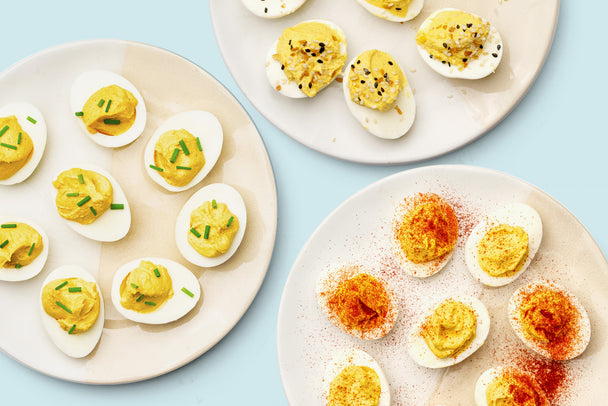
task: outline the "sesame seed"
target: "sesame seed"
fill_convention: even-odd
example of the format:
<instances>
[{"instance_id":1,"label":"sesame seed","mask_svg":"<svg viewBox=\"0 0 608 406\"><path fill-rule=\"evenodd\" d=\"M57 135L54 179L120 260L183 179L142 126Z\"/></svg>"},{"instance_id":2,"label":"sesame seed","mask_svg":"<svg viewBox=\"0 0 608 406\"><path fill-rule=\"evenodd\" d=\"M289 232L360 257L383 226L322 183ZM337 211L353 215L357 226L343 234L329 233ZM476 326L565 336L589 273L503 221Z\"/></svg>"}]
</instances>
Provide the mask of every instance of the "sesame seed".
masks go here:
<instances>
[{"instance_id":1,"label":"sesame seed","mask_svg":"<svg viewBox=\"0 0 608 406\"><path fill-rule=\"evenodd\" d=\"M321 64L323 63L323 60L319 59L316 61Z\"/></svg>"},{"instance_id":2,"label":"sesame seed","mask_svg":"<svg viewBox=\"0 0 608 406\"><path fill-rule=\"evenodd\" d=\"M496 53L492 53L492 56L496 58L497 56L498 58L498 54Z\"/></svg>"},{"instance_id":3,"label":"sesame seed","mask_svg":"<svg viewBox=\"0 0 608 406\"><path fill-rule=\"evenodd\" d=\"M497 50L500 50L501 48L501 44L498 44L497 46Z\"/></svg>"},{"instance_id":4,"label":"sesame seed","mask_svg":"<svg viewBox=\"0 0 608 406\"><path fill-rule=\"evenodd\" d=\"M447 49L448 45L447 47L447 43L444 42L443 45L443 47Z\"/></svg>"},{"instance_id":5,"label":"sesame seed","mask_svg":"<svg viewBox=\"0 0 608 406\"><path fill-rule=\"evenodd\" d=\"M467 58L463 58L462 61L466 63L467 62Z\"/></svg>"},{"instance_id":6,"label":"sesame seed","mask_svg":"<svg viewBox=\"0 0 608 406\"><path fill-rule=\"evenodd\" d=\"M392 66L393 64L393 62L392 61L388 61L388 64Z\"/></svg>"}]
</instances>

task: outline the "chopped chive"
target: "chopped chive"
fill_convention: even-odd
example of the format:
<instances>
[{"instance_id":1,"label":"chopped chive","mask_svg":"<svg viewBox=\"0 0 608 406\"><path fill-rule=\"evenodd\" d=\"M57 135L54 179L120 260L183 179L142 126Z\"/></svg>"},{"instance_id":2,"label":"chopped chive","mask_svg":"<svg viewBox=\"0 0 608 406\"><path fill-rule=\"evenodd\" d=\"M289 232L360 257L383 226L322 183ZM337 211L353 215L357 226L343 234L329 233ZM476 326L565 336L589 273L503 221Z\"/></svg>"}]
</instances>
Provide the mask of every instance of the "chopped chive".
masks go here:
<instances>
[{"instance_id":1,"label":"chopped chive","mask_svg":"<svg viewBox=\"0 0 608 406\"><path fill-rule=\"evenodd\" d=\"M73 193L67 193L66 196L69 197L75 197L79 196L79 193L75 192L71 192Z\"/></svg>"},{"instance_id":2,"label":"chopped chive","mask_svg":"<svg viewBox=\"0 0 608 406\"><path fill-rule=\"evenodd\" d=\"M80 287L70 287L69 286L68 291L72 293L78 292L81 292L82 290L82 288Z\"/></svg>"},{"instance_id":3,"label":"chopped chive","mask_svg":"<svg viewBox=\"0 0 608 406\"><path fill-rule=\"evenodd\" d=\"M7 240L6 240L0 244L0 248L4 248L9 242L8 238Z\"/></svg>"},{"instance_id":4,"label":"chopped chive","mask_svg":"<svg viewBox=\"0 0 608 406\"><path fill-rule=\"evenodd\" d=\"M21 264L16 264L15 267L15 269L19 269L23 267L22 266Z\"/></svg>"},{"instance_id":5,"label":"chopped chive","mask_svg":"<svg viewBox=\"0 0 608 406\"><path fill-rule=\"evenodd\" d=\"M17 144L19 145L21 144L22 136L22 132L19 132L18 137Z\"/></svg>"},{"instance_id":6,"label":"chopped chive","mask_svg":"<svg viewBox=\"0 0 608 406\"><path fill-rule=\"evenodd\" d=\"M132 283L130 283L130 286L134 288L134 289L138 289L140 287L136 284Z\"/></svg>"},{"instance_id":7,"label":"chopped chive","mask_svg":"<svg viewBox=\"0 0 608 406\"><path fill-rule=\"evenodd\" d=\"M111 204L110 209L113 210L123 210L124 208L124 204Z\"/></svg>"},{"instance_id":8,"label":"chopped chive","mask_svg":"<svg viewBox=\"0 0 608 406\"><path fill-rule=\"evenodd\" d=\"M186 170L190 170L192 169L191 167L183 166L176 166L176 169Z\"/></svg>"},{"instance_id":9,"label":"chopped chive","mask_svg":"<svg viewBox=\"0 0 608 406\"><path fill-rule=\"evenodd\" d=\"M91 211L94 215L95 216L97 216L97 213L95 209L93 209L95 208L91 206L89 207Z\"/></svg>"},{"instance_id":10,"label":"chopped chive","mask_svg":"<svg viewBox=\"0 0 608 406\"><path fill-rule=\"evenodd\" d=\"M231 216L228 222L226 227L230 227L234 219L234 216Z\"/></svg>"},{"instance_id":11,"label":"chopped chive","mask_svg":"<svg viewBox=\"0 0 608 406\"><path fill-rule=\"evenodd\" d=\"M201 145L200 138L198 137L196 137L196 140L199 151L202 151L203 150Z\"/></svg>"},{"instance_id":12,"label":"chopped chive","mask_svg":"<svg viewBox=\"0 0 608 406\"><path fill-rule=\"evenodd\" d=\"M68 334L72 334L76 327L76 324L72 325L72 326L68 332Z\"/></svg>"},{"instance_id":13,"label":"chopped chive","mask_svg":"<svg viewBox=\"0 0 608 406\"><path fill-rule=\"evenodd\" d=\"M187 295L191 297L191 298L194 297L194 294L187 289L188 288L182 287L181 291L185 293Z\"/></svg>"},{"instance_id":14,"label":"chopped chive","mask_svg":"<svg viewBox=\"0 0 608 406\"><path fill-rule=\"evenodd\" d=\"M67 282L69 281L65 281L55 287L55 290L59 290L60 289L69 283Z\"/></svg>"},{"instance_id":15,"label":"chopped chive","mask_svg":"<svg viewBox=\"0 0 608 406\"><path fill-rule=\"evenodd\" d=\"M35 119L29 116L27 116L27 120L33 124L35 124L38 122Z\"/></svg>"},{"instance_id":16,"label":"chopped chive","mask_svg":"<svg viewBox=\"0 0 608 406\"><path fill-rule=\"evenodd\" d=\"M9 144L4 143L0 143L1 146L15 150L17 149L17 146L16 146Z\"/></svg>"},{"instance_id":17,"label":"chopped chive","mask_svg":"<svg viewBox=\"0 0 608 406\"><path fill-rule=\"evenodd\" d=\"M156 303L154 302L145 301L144 303L147 305L152 306L156 306Z\"/></svg>"},{"instance_id":18,"label":"chopped chive","mask_svg":"<svg viewBox=\"0 0 608 406\"><path fill-rule=\"evenodd\" d=\"M157 171L161 172L165 171L163 169L154 165L149 165L149 167Z\"/></svg>"},{"instance_id":19,"label":"chopped chive","mask_svg":"<svg viewBox=\"0 0 608 406\"><path fill-rule=\"evenodd\" d=\"M140 302L144 296L144 294L141 294L136 300L136 302Z\"/></svg>"},{"instance_id":20,"label":"chopped chive","mask_svg":"<svg viewBox=\"0 0 608 406\"><path fill-rule=\"evenodd\" d=\"M198 238L202 237L201 236L201 235L195 228L191 228L190 231L193 234Z\"/></svg>"},{"instance_id":21,"label":"chopped chive","mask_svg":"<svg viewBox=\"0 0 608 406\"><path fill-rule=\"evenodd\" d=\"M82 174L79 174L78 176L78 180L80 184L84 184L84 179Z\"/></svg>"},{"instance_id":22,"label":"chopped chive","mask_svg":"<svg viewBox=\"0 0 608 406\"><path fill-rule=\"evenodd\" d=\"M15 228L18 226L14 223L5 223L7 224L2 224L0 227L1 228Z\"/></svg>"},{"instance_id":23,"label":"chopped chive","mask_svg":"<svg viewBox=\"0 0 608 406\"><path fill-rule=\"evenodd\" d=\"M175 162L177 159L178 155L180 151L180 149L179 148L175 148L173 152L172 156L170 160L171 163L175 163Z\"/></svg>"},{"instance_id":24,"label":"chopped chive","mask_svg":"<svg viewBox=\"0 0 608 406\"><path fill-rule=\"evenodd\" d=\"M35 241L31 246L28 253L28 256L31 256L35 246Z\"/></svg>"},{"instance_id":25,"label":"chopped chive","mask_svg":"<svg viewBox=\"0 0 608 406\"><path fill-rule=\"evenodd\" d=\"M180 140L179 143L183 150L184 154L188 156L190 154L189 150L186 145L184 141L182 140Z\"/></svg>"},{"instance_id":26,"label":"chopped chive","mask_svg":"<svg viewBox=\"0 0 608 406\"><path fill-rule=\"evenodd\" d=\"M160 277L161 276L159 271L158 268L155 268L153 271L156 277Z\"/></svg>"},{"instance_id":27,"label":"chopped chive","mask_svg":"<svg viewBox=\"0 0 608 406\"><path fill-rule=\"evenodd\" d=\"M204 239L208 239L209 237L210 229L210 225L207 225L205 226Z\"/></svg>"},{"instance_id":28,"label":"chopped chive","mask_svg":"<svg viewBox=\"0 0 608 406\"><path fill-rule=\"evenodd\" d=\"M9 127L10 126L6 125L0 130L0 137L6 133L7 130L8 132Z\"/></svg>"},{"instance_id":29,"label":"chopped chive","mask_svg":"<svg viewBox=\"0 0 608 406\"><path fill-rule=\"evenodd\" d=\"M109 111L112 101L110 98L109 100L105 110L106 114Z\"/></svg>"},{"instance_id":30,"label":"chopped chive","mask_svg":"<svg viewBox=\"0 0 608 406\"><path fill-rule=\"evenodd\" d=\"M217 203L215 199L213 199L212 202L212 206L215 210L217 207Z\"/></svg>"},{"instance_id":31,"label":"chopped chive","mask_svg":"<svg viewBox=\"0 0 608 406\"><path fill-rule=\"evenodd\" d=\"M120 120L116 119L104 119L104 124L111 125L118 125L122 122Z\"/></svg>"},{"instance_id":32,"label":"chopped chive","mask_svg":"<svg viewBox=\"0 0 608 406\"><path fill-rule=\"evenodd\" d=\"M91 198L88 194L86 197L81 200L77 203L77 206L80 207L86 203L90 200L91 200Z\"/></svg>"},{"instance_id":33,"label":"chopped chive","mask_svg":"<svg viewBox=\"0 0 608 406\"><path fill-rule=\"evenodd\" d=\"M75 116L80 117L81 117L85 114L81 111L77 112L75 112Z\"/></svg>"},{"instance_id":34,"label":"chopped chive","mask_svg":"<svg viewBox=\"0 0 608 406\"><path fill-rule=\"evenodd\" d=\"M60 302L58 301L54 302L60 307L70 314L72 314L72 311L67 307Z\"/></svg>"},{"instance_id":35,"label":"chopped chive","mask_svg":"<svg viewBox=\"0 0 608 406\"><path fill-rule=\"evenodd\" d=\"M97 105L101 108L104 105L105 101L104 99L100 99Z\"/></svg>"}]
</instances>

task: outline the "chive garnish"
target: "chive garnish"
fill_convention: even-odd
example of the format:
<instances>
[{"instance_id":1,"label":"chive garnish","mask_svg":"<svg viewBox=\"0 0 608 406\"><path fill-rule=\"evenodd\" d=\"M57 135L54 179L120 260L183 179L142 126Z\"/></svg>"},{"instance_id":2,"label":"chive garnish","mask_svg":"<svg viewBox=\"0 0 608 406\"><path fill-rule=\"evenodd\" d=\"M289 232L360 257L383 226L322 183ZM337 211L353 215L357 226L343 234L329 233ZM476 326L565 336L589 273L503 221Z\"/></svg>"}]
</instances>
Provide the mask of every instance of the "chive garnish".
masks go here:
<instances>
[{"instance_id":1,"label":"chive garnish","mask_svg":"<svg viewBox=\"0 0 608 406\"><path fill-rule=\"evenodd\" d=\"M213 199L212 202L212 206L215 210L217 207L217 203L215 199Z\"/></svg>"},{"instance_id":2,"label":"chive garnish","mask_svg":"<svg viewBox=\"0 0 608 406\"><path fill-rule=\"evenodd\" d=\"M132 283L130 283L130 286L134 288L134 289L138 289L140 287L136 284Z\"/></svg>"},{"instance_id":3,"label":"chive garnish","mask_svg":"<svg viewBox=\"0 0 608 406\"><path fill-rule=\"evenodd\" d=\"M194 294L187 289L188 288L182 287L181 291L185 293L187 295L191 297L191 298L194 297Z\"/></svg>"},{"instance_id":4,"label":"chive garnish","mask_svg":"<svg viewBox=\"0 0 608 406\"><path fill-rule=\"evenodd\" d=\"M124 208L124 204L111 204L110 209L113 210L123 210Z\"/></svg>"},{"instance_id":5,"label":"chive garnish","mask_svg":"<svg viewBox=\"0 0 608 406\"><path fill-rule=\"evenodd\" d=\"M144 294L141 294L136 300L136 302L140 302L144 296Z\"/></svg>"},{"instance_id":6,"label":"chive garnish","mask_svg":"<svg viewBox=\"0 0 608 406\"><path fill-rule=\"evenodd\" d=\"M70 314L72 314L72 311L60 302L58 301L54 302L60 307Z\"/></svg>"},{"instance_id":7,"label":"chive garnish","mask_svg":"<svg viewBox=\"0 0 608 406\"><path fill-rule=\"evenodd\" d=\"M7 130L8 132L9 127L10 126L6 125L0 130L0 137L6 133Z\"/></svg>"},{"instance_id":8,"label":"chive garnish","mask_svg":"<svg viewBox=\"0 0 608 406\"><path fill-rule=\"evenodd\" d=\"M31 256L35 246L35 241L31 246L28 253L28 256Z\"/></svg>"},{"instance_id":9,"label":"chive garnish","mask_svg":"<svg viewBox=\"0 0 608 406\"><path fill-rule=\"evenodd\" d=\"M97 105L101 108L104 105L105 101L104 99L100 99Z\"/></svg>"},{"instance_id":10,"label":"chive garnish","mask_svg":"<svg viewBox=\"0 0 608 406\"><path fill-rule=\"evenodd\" d=\"M72 334L74 330L76 327L75 323L73 326L72 324L72 326L68 332L68 334Z\"/></svg>"},{"instance_id":11,"label":"chive garnish","mask_svg":"<svg viewBox=\"0 0 608 406\"><path fill-rule=\"evenodd\" d=\"M181 166L176 166L176 169L187 170L191 170L191 167Z\"/></svg>"},{"instance_id":12,"label":"chive garnish","mask_svg":"<svg viewBox=\"0 0 608 406\"><path fill-rule=\"evenodd\" d=\"M80 207L86 203L90 200L91 200L91 197L87 195L86 197L81 200L77 203L77 206Z\"/></svg>"},{"instance_id":13,"label":"chive garnish","mask_svg":"<svg viewBox=\"0 0 608 406\"><path fill-rule=\"evenodd\" d=\"M157 171L161 172L165 171L163 169L154 165L149 165L149 167Z\"/></svg>"},{"instance_id":14,"label":"chive garnish","mask_svg":"<svg viewBox=\"0 0 608 406\"><path fill-rule=\"evenodd\" d=\"M27 116L27 120L33 124L35 124L38 122L35 119L29 116Z\"/></svg>"},{"instance_id":15,"label":"chive garnish","mask_svg":"<svg viewBox=\"0 0 608 406\"><path fill-rule=\"evenodd\" d=\"M1 228L15 228L18 226L14 223L5 223L7 224L2 224L0 227Z\"/></svg>"},{"instance_id":16,"label":"chive garnish","mask_svg":"<svg viewBox=\"0 0 608 406\"><path fill-rule=\"evenodd\" d=\"M118 125L122 122L120 120L116 119L104 119L104 124L111 125Z\"/></svg>"},{"instance_id":17,"label":"chive garnish","mask_svg":"<svg viewBox=\"0 0 608 406\"><path fill-rule=\"evenodd\" d=\"M179 143L183 150L184 154L188 156L190 154L189 150L186 145L184 141L182 140L180 140Z\"/></svg>"},{"instance_id":18,"label":"chive garnish","mask_svg":"<svg viewBox=\"0 0 608 406\"><path fill-rule=\"evenodd\" d=\"M195 228L191 228L190 231L193 234L198 238L202 237L201 236L201 235Z\"/></svg>"},{"instance_id":19,"label":"chive garnish","mask_svg":"<svg viewBox=\"0 0 608 406\"><path fill-rule=\"evenodd\" d=\"M207 225L205 226L204 239L208 239L209 237L210 229L210 225Z\"/></svg>"},{"instance_id":20,"label":"chive garnish","mask_svg":"<svg viewBox=\"0 0 608 406\"><path fill-rule=\"evenodd\" d=\"M73 193L67 193L66 196L69 197L75 197L79 196L79 193L75 192L71 192Z\"/></svg>"},{"instance_id":21,"label":"chive garnish","mask_svg":"<svg viewBox=\"0 0 608 406\"><path fill-rule=\"evenodd\" d=\"M161 276L159 271L158 268L155 268L153 271L156 277L160 277Z\"/></svg>"},{"instance_id":22,"label":"chive garnish","mask_svg":"<svg viewBox=\"0 0 608 406\"><path fill-rule=\"evenodd\" d=\"M77 112L75 112L75 116L80 117L81 117L85 114L81 111Z\"/></svg>"},{"instance_id":23,"label":"chive garnish","mask_svg":"<svg viewBox=\"0 0 608 406\"><path fill-rule=\"evenodd\" d=\"M112 101L110 98L109 100L105 110L106 114L109 111Z\"/></svg>"},{"instance_id":24,"label":"chive garnish","mask_svg":"<svg viewBox=\"0 0 608 406\"><path fill-rule=\"evenodd\" d=\"M196 137L196 140L199 151L202 151L202 147L201 145L200 138L198 137Z\"/></svg>"},{"instance_id":25,"label":"chive garnish","mask_svg":"<svg viewBox=\"0 0 608 406\"><path fill-rule=\"evenodd\" d=\"M80 184L84 184L84 179L82 174L78 174L78 180Z\"/></svg>"},{"instance_id":26,"label":"chive garnish","mask_svg":"<svg viewBox=\"0 0 608 406\"><path fill-rule=\"evenodd\" d=\"M22 266L21 264L16 264L15 267L15 269L19 269L23 267Z\"/></svg>"},{"instance_id":27,"label":"chive garnish","mask_svg":"<svg viewBox=\"0 0 608 406\"><path fill-rule=\"evenodd\" d=\"M156 306L156 303L154 302L145 301L144 303L147 305L154 306Z\"/></svg>"},{"instance_id":28,"label":"chive garnish","mask_svg":"<svg viewBox=\"0 0 608 406\"><path fill-rule=\"evenodd\" d=\"M65 281L55 287L55 290L59 290L60 289L69 283L67 282L69 281Z\"/></svg>"},{"instance_id":29,"label":"chive garnish","mask_svg":"<svg viewBox=\"0 0 608 406\"><path fill-rule=\"evenodd\" d=\"M175 160L176 162L180 150L179 148L175 148L173 152L172 156L170 160L171 163L175 163Z\"/></svg>"},{"instance_id":30,"label":"chive garnish","mask_svg":"<svg viewBox=\"0 0 608 406\"><path fill-rule=\"evenodd\" d=\"M16 146L9 144L4 143L0 143L1 146L15 150L17 149L17 146Z\"/></svg>"},{"instance_id":31,"label":"chive garnish","mask_svg":"<svg viewBox=\"0 0 608 406\"><path fill-rule=\"evenodd\" d=\"M228 222L226 227L230 227L231 223L232 224L234 217L235 216L231 216Z\"/></svg>"},{"instance_id":32,"label":"chive garnish","mask_svg":"<svg viewBox=\"0 0 608 406\"><path fill-rule=\"evenodd\" d=\"M17 144L19 145L21 144L22 136L22 132L19 132L18 137Z\"/></svg>"},{"instance_id":33,"label":"chive garnish","mask_svg":"<svg viewBox=\"0 0 608 406\"><path fill-rule=\"evenodd\" d=\"M95 216L97 216L97 213L95 209L93 209L95 208L91 206L89 207L91 211L94 215Z\"/></svg>"},{"instance_id":34,"label":"chive garnish","mask_svg":"<svg viewBox=\"0 0 608 406\"><path fill-rule=\"evenodd\" d=\"M76 292L81 292L82 290L82 288L80 287L70 287L69 286L68 291L73 293Z\"/></svg>"},{"instance_id":35,"label":"chive garnish","mask_svg":"<svg viewBox=\"0 0 608 406\"><path fill-rule=\"evenodd\" d=\"M7 240L6 240L0 244L0 248L4 248L9 242L8 238Z\"/></svg>"}]
</instances>

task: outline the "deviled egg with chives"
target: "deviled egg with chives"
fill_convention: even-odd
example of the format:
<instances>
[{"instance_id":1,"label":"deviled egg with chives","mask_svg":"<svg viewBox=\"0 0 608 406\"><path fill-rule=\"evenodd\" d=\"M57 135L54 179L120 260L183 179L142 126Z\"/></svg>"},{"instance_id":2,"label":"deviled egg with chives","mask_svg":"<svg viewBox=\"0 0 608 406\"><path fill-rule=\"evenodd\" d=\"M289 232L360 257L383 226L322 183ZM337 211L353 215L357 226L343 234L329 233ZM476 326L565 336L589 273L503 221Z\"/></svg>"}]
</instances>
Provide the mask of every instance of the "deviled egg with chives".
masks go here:
<instances>
[{"instance_id":1,"label":"deviled egg with chives","mask_svg":"<svg viewBox=\"0 0 608 406\"><path fill-rule=\"evenodd\" d=\"M41 227L30 220L21 218L4 215L0 215L0 281L22 281L32 278L40 273L46 262L49 250L49 240L47 235Z\"/></svg>"}]
</instances>

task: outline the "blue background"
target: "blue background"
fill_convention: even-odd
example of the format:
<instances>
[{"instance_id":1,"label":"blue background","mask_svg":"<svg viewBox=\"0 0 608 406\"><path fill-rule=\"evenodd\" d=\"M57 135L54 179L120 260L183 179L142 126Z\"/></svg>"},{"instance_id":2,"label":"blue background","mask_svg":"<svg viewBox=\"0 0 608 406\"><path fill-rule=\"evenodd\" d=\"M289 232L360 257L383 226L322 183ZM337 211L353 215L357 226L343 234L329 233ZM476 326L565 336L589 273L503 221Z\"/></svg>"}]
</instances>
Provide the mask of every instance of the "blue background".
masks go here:
<instances>
[{"instance_id":1,"label":"blue background","mask_svg":"<svg viewBox=\"0 0 608 406\"><path fill-rule=\"evenodd\" d=\"M32 371L0 351L0 404L34 404L85 403L91 405L107 405L112 403L230 405L287 405L281 384L276 357L276 323L281 294L290 269L300 249L318 224L340 203L361 188L390 174L422 165L445 164L466 164L492 168L512 174L539 187L557 199L582 221L605 253L608 248L607 208L608 188L607 165L608 133L606 129L608 84L605 74L607 64L605 18L608 13L608 3L592 0L580 2L562 1L558 26L552 50L537 80L521 103L501 124L477 141L455 152L420 164L383 167L343 162L309 150L277 130L259 114L237 88L222 59L214 37L209 14L209 1L162 1L141 0L63 1L3 0L0 9L0 70L4 70L21 59L49 47L82 39L113 38L140 41L170 50L191 60L212 74L229 89L248 111L262 135L272 162L278 189L279 221L274 255L264 283L251 307L233 330L215 347L193 362L167 375L139 383L116 386L92 386L63 382Z\"/></svg>"}]
</instances>

